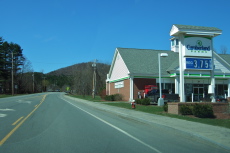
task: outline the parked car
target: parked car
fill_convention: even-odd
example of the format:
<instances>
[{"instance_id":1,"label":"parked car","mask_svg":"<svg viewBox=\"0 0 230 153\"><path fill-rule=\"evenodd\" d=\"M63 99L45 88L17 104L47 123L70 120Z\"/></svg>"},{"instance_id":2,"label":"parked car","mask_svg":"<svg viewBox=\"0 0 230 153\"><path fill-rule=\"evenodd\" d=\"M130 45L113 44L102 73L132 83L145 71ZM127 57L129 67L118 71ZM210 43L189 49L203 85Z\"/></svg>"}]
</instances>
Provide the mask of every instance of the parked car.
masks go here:
<instances>
[{"instance_id":1,"label":"parked car","mask_svg":"<svg viewBox=\"0 0 230 153\"><path fill-rule=\"evenodd\" d=\"M170 93L169 90L164 89L163 91L162 89L162 97L164 100L164 102L178 102L179 100L179 95L177 94ZM159 91L158 89L154 89L150 91L149 91L146 96L147 99L148 97L151 101L151 103L157 103L160 96Z\"/></svg>"},{"instance_id":2,"label":"parked car","mask_svg":"<svg viewBox=\"0 0 230 153\"><path fill-rule=\"evenodd\" d=\"M226 98L223 96L220 95L216 96L216 102L228 102Z\"/></svg>"},{"instance_id":3,"label":"parked car","mask_svg":"<svg viewBox=\"0 0 230 153\"><path fill-rule=\"evenodd\" d=\"M227 102L229 101L224 97L226 96L218 95L216 97L215 95L216 102L224 102L222 103ZM203 98L203 102L211 102L212 100L212 95L209 94L204 97L206 98Z\"/></svg>"}]
</instances>

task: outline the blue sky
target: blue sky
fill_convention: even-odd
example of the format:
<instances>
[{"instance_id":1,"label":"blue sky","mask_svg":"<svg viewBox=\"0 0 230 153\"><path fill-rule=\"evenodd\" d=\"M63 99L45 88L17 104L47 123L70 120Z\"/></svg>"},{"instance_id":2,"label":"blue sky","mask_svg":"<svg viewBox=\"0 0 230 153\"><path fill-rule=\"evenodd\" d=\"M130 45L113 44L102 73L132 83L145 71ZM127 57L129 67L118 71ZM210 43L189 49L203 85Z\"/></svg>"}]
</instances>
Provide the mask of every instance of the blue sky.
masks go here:
<instances>
[{"instance_id":1,"label":"blue sky","mask_svg":"<svg viewBox=\"0 0 230 153\"><path fill-rule=\"evenodd\" d=\"M93 61L95 58L100 62L111 64L114 53L116 47L135 48L149 49L170 50L170 37L169 32L173 24L195 25L200 26L216 27L223 30L223 34L214 39L214 47L218 52L224 46L228 48L228 53L230 53L230 0L194 0L190 1L182 0L35 0L1 0L0 7L1 12L0 35L7 41L19 44L23 49L24 55L31 61L34 71L47 73L51 71L78 63Z\"/></svg>"}]
</instances>

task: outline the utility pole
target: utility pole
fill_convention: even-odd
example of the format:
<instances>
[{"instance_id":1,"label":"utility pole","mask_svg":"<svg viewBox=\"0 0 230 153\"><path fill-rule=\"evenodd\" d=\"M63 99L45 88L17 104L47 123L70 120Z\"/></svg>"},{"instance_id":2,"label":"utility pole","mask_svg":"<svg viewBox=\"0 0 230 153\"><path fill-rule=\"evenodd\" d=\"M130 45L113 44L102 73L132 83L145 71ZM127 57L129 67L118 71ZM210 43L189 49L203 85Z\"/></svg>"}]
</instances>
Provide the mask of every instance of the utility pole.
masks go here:
<instances>
[{"instance_id":1,"label":"utility pole","mask_svg":"<svg viewBox=\"0 0 230 153\"><path fill-rule=\"evenodd\" d=\"M33 83L32 81L33 85L33 94L34 92L34 71L32 75L33 81L32 79Z\"/></svg>"},{"instance_id":2,"label":"utility pole","mask_svg":"<svg viewBox=\"0 0 230 153\"><path fill-rule=\"evenodd\" d=\"M92 94L93 98L95 98L95 94L96 84L96 64L97 60L95 58L93 65L92 63L93 70L94 68L93 77L93 90Z\"/></svg>"},{"instance_id":3,"label":"utility pole","mask_svg":"<svg viewBox=\"0 0 230 153\"><path fill-rule=\"evenodd\" d=\"M12 74L11 78L12 76L12 97L14 94L14 80L13 67L13 56L14 58L13 53L14 55L13 51L11 54L12 62L12 63L11 76Z\"/></svg>"},{"instance_id":4,"label":"utility pole","mask_svg":"<svg viewBox=\"0 0 230 153\"><path fill-rule=\"evenodd\" d=\"M45 93L46 89L46 79L45 81L46 77L41 77L44 79L43 83L44 81L43 85L45 86L43 88Z\"/></svg>"}]
</instances>

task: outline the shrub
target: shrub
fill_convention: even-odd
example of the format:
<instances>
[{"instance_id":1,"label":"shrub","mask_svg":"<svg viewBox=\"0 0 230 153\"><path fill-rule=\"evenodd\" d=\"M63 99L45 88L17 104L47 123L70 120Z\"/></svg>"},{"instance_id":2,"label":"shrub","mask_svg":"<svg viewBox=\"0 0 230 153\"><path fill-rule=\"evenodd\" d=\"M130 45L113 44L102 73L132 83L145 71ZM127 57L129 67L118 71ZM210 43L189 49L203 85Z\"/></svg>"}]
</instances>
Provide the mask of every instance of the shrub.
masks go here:
<instances>
[{"instance_id":1,"label":"shrub","mask_svg":"<svg viewBox=\"0 0 230 153\"><path fill-rule=\"evenodd\" d=\"M150 105L150 99L149 98L146 98L142 99L136 99L135 102L137 104L146 105Z\"/></svg>"},{"instance_id":2,"label":"shrub","mask_svg":"<svg viewBox=\"0 0 230 153\"><path fill-rule=\"evenodd\" d=\"M180 108L180 113L183 115L193 115L192 108L193 110L192 106L188 105L181 105Z\"/></svg>"},{"instance_id":3,"label":"shrub","mask_svg":"<svg viewBox=\"0 0 230 153\"><path fill-rule=\"evenodd\" d=\"M114 95L106 95L105 98L106 101L114 101Z\"/></svg>"},{"instance_id":4,"label":"shrub","mask_svg":"<svg viewBox=\"0 0 230 153\"><path fill-rule=\"evenodd\" d=\"M193 108L193 112L194 116L201 118L213 118L215 117L213 111L212 105L208 104L195 104Z\"/></svg>"},{"instance_id":5,"label":"shrub","mask_svg":"<svg viewBox=\"0 0 230 153\"><path fill-rule=\"evenodd\" d=\"M115 94L113 95L106 95L104 99L107 101L121 101L123 96L120 94Z\"/></svg>"},{"instance_id":6,"label":"shrub","mask_svg":"<svg viewBox=\"0 0 230 153\"><path fill-rule=\"evenodd\" d=\"M148 98L145 98L141 100L141 104L144 105L150 105L150 101L152 101Z\"/></svg>"},{"instance_id":7,"label":"shrub","mask_svg":"<svg viewBox=\"0 0 230 153\"><path fill-rule=\"evenodd\" d=\"M163 110L166 112L168 112L168 104L166 102L163 106Z\"/></svg>"},{"instance_id":8,"label":"shrub","mask_svg":"<svg viewBox=\"0 0 230 153\"><path fill-rule=\"evenodd\" d=\"M121 94L114 94L114 101L121 101L123 97Z\"/></svg>"},{"instance_id":9,"label":"shrub","mask_svg":"<svg viewBox=\"0 0 230 153\"><path fill-rule=\"evenodd\" d=\"M135 102L137 104L141 104L142 100L140 99L136 99Z\"/></svg>"}]
</instances>

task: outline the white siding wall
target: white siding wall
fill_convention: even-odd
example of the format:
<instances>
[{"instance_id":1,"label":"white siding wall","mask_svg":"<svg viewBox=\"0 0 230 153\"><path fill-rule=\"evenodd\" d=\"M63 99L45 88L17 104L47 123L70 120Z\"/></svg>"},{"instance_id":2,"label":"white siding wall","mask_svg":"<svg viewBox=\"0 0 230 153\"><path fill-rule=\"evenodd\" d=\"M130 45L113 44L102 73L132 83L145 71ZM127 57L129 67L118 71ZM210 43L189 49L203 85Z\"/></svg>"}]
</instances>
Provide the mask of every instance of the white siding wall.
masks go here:
<instances>
[{"instance_id":1,"label":"white siding wall","mask_svg":"<svg viewBox=\"0 0 230 153\"><path fill-rule=\"evenodd\" d=\"M112 73L110 79L111 81L126 77L128 77L128 73L129 73L128 69L119 53L119 51L116 57Z\"/></svg>"},{"instance_id":2,"label":"white siding wall","mask_svg":"<svg viewBox=\"0 0 230 153\"><path fill-rule=\"evenodd\" d=\"M223 72L230 73L230 70L224 66L225 65L216 59L218 58L214 58L214 61L215 69L217 69Z\"/></svg>"}]
</instances>

